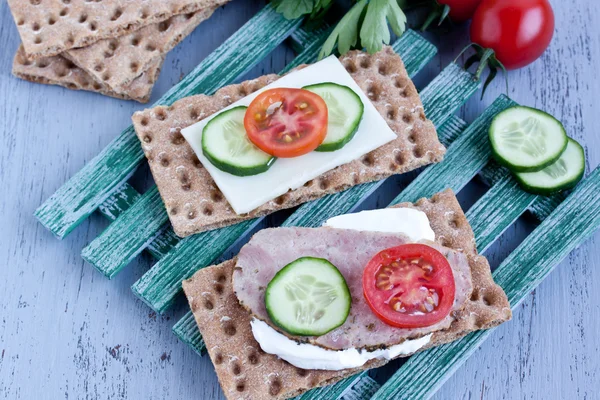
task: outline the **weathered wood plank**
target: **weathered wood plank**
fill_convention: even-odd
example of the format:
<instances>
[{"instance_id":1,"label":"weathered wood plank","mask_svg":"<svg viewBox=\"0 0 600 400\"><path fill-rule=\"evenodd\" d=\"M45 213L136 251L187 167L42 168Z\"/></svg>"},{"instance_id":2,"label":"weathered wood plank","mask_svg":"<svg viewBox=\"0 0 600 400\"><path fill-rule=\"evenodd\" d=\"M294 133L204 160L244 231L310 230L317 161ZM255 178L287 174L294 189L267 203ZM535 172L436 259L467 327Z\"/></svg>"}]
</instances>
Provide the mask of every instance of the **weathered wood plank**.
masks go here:
<instances>
[{"instance_id":1,"label":"weathered wood plank","mask_svg":"<svg viewBox=\"0 0 600 400\"><path fill-rule=\"evenodd\" d=\"M138 140L131 125L126 129L99 154L36 210L35 215L42 224L60 238L64 237L93 212L124 182L128 179L144 157ZM162 97L155 105L168 105L181 98L200 93L210 94L241 76L268 54L290 35L292 31L298 27L301 21L288 21L273 10L271 6L267 6L219 47L190 73ZM230 63L233 58L236 62Z\"/></svg>"},{"instance_id":2,"label":"weathered wood plank","mask_svg":"<svg viewBox=\"0 0 600 400\"><path fill-rule=\"evenodd\" d=\"M190 236L182 240L166 255L162 258L131 287L134 293L156 312L162 313L168 309L173 303L177 294L181 292L181 282L189 277L197 270L214 262L217 256L225 251L238 240L240 236L252 229L258 223L258 219L246 221L217 230L209 231Z\"/></svg>"},{"instance_id":3,"label":"weathered wood plank","mask_svg":"<svg viewBox=\"0 0 600 400\"><path fill-rule=\"evenodd\" d=\"M192 312L188 311L172 328L172 332L184 343L191 347L198 355L203 356L206 351L206 347L201 335L199 334L199 330Z\"/></svg>"},{"instance_id":4,"label":"weathered wood plank","mask_svg":"<svg viewBox=\"0 0 600 400\"><path fill-rule=\"evenodd\" d=\"M168 217L156 186L153 186L132 206L118 217L106 230L81 251L82 257L108 278L112 278L135 257L140 254L161 230L168 221ZM135 243L140 240L145 240L145 243ZM144 219L139 219L141 214Z\"/></svg>"},{"instance_id":5,"label":"weathered wood plank","mask_svg":"<svg viewBox=\"0 0 600 400\"><path fill-rule=\"evenodd\" d=\"M566 193L563 192L549 197L545 196L539 196L530 206L529 210L536 219L540 222L544 220L567 196L568 192ZM490 186L492 186L498 181L502 179L510 173L506 168L501 166L494 161L491 161L482 171L480 175L483 182Z\"/></svg>"},{"instance_id":6,"label":"weathered wood plank","mask_svg":"<svg viewBox=\"0 0 600 400\"><path fill-rule=\"evenodd\" d=\"M548 216L502 263L493 274L496 282L505 290L512 308L516 308L532 290L536 288L561 260L582 243L595 231L600 227L600 203L597 196L600 191L600 167L594 170L555 211ZM441 386L483 342L495 329L475 332L458 341L422 352L410 358L381 388L371 399L382 399L397 398L408 399L427 398L437 391Z\"/></svg>"},{"instance_id":7,"label":"weathered wood plank","mask_svg":"<svg viewBox=\"0 0 600 400\"><path fill-rule=\"evenodd\" d=\"M127 183L123 183L104 203L99 206L98 211L112 223L123 213L136 203L141 197L140 193ZM179 239L171 229L164 229L146 248L153 257L159 259L166 254L175 246ZM104 274L103 269L98 268L100 272Z\"/></svg>"},{"instance_id":8,"label":"weathered wood plank","mask_svg":"<svg viewBox=\"0 0 600 400\"><path fill-rule=\"evenodd\" d=\"M409 185L393 202L394 205L403 202L414 202L423 197L430 197L434 194L449 188L456 192L460 191L488 162L491 154L487 132L492 118L499 112L515 104L514 102L505 96L501 96L476 119L466 130L448 149L443 162L429 167L414 180Z\"/></svg>"},{"instance_id":9,"label":"weathered wood plank","mask_svg":"<svg viewBox=\"0 0 600 400\"><path fill-rule=\"evenodd\" d=\"M493 242L501 236L504 231L526 211L537 200L538 196L523 191L509 173L495 183L493 187L485 193L483 197L479 199L475 205L469 209L466 215L474 232L477 245L477 250L481 253L485 252Z\"/></svg>"}]
</instances>

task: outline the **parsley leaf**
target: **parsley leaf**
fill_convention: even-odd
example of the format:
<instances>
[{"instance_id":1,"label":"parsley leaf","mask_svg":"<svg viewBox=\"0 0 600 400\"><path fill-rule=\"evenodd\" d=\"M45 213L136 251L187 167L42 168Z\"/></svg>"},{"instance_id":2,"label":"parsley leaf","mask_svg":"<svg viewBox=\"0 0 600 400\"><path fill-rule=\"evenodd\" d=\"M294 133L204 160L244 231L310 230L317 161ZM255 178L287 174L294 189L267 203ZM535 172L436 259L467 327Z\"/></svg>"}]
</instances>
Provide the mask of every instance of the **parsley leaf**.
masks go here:
<instances>
[{"instance_id":1,"label":"parsley leaf","mask_svg":"<svg viewBox=\"0 0 600 400\"><path fill-rule=\"evenodd\" d=\"M355 4L339 22L325 42L319 54L319 58L322 58L332 53L337 43L338 50L342 54L346 53L352 48L356 46L358 38L358 28L361 17L368 3L368 0L361 0L356 4Z\"/></svg>"},{"instance_id":2,"label":"parsley leaf","mask_svg":"<svg viewBox=\"0 0 600 400\"><path fill-rule=\"evenodd\" d=\"M310 19L322 18L325 13L333 3L333 0L273 0L272 2L276 11L282 14L287 19L296 19L308 14L310 14Z\"/></svg>"},{"instance_id":3,"label":"parsley leaf","mask_svg":"<svg viewBox=\"0 0 600 400\"><path fill-rule=\"evenodd\" d=\"M374 53L382 49L382 43L389 44L390 38L388 23L396 35L400 36L405 31L406 23L406 17L397 0L359 0L338 23L335 28L325 42L319 55L322 58L332 53L336 46L340 54L344 54L354 47L358 47L358 40L360 36L360 47L366 48L369 53Z\"/></svg>"},{"instance_id":4,"label":"parsley leaf","mask_svg":"<svg viewBox=\"0 0 600 400\"><path fill-rule=\"evenodd\" d=\"M361 45L366 48L369 53L374 53L378 51L382 48L382 42L389 45L390 37L390 33L387 24L388 20L393 30L397 35L401 35L405 31L406 19L396 0L371 0L368 5L364 20L360 32Z\"/></svg>"}]
</instances>

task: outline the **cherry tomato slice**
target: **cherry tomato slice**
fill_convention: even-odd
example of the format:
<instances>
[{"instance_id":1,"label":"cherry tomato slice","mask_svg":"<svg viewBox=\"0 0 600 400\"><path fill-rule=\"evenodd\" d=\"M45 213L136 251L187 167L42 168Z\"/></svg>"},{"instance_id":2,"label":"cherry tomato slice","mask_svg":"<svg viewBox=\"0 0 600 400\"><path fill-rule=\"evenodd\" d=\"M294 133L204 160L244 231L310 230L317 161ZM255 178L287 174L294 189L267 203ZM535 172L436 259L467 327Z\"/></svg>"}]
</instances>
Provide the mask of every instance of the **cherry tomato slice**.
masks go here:
<instances>
[{"instance_id":1,"label":"cherry tomato slice","mask_svg":"<svg viewBox=\"0 0 600 400\"><path fill-rule=\"evenodd\" d=\"M300 156L315 150L323 141L327 133L328 111L325 101L318 95L307 90L288 88L277 88L264 91L253 100L247 109L244 120L244 125L249 138L261 150L276 157L287 158Z\"/></svg>"},{"instance_id":2,"label":"cherry tomato slice","mask_svg":"<svg viewBox=\"0 0 600 400\"><path fill-rule=\"evenodd\" d=\"M406 244L384 250L375 255L366 266L363 275L363 290L365 298L373 312L384 322L389 325L401 328L416 328L429 326L441 321L449 314L453 305L455 296L455 283L452 270L446 258L438 250L423 244Z\"/></svg>"}]
</instances>

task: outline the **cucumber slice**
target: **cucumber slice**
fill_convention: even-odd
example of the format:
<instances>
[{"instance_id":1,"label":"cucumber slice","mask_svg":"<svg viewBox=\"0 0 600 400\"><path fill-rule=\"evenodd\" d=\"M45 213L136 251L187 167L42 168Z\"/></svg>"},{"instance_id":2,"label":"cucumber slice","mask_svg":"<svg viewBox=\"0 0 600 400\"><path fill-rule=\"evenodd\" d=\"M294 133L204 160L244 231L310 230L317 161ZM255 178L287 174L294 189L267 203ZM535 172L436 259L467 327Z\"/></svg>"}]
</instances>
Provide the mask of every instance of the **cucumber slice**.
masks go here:
<instances>
[{"instance_id":1,"label":"cucumber slice","mask_svg":"<svg viewBox=\"0 0 600 400\"><path fill-rule=\"evenodd\" d=\"M348 317L351 303L351 295L345 279L338 269L326 259L310 257L302 257L282 268L274 277L267 286L265 294L265 301L266 309L272 321L282 329L291 334L305 336L320 336L342 325Z\"/></svg>"},{"instance_id":2,"label":"cucumber slice","mask_svg":"<svg viewBox=\"0 0 600 400\"><path fill-rule=\"evenodd\" d=\"M563 125L556 119L550 115L542 111L528 107L516 106L499 113L494 119L490 127L489 134L493 154L499 163L504 165L514 172L536 172L555 162L566 148L568 139Z\"/></svg>"},{"instance_id":3,"label":"cucumber slice","mask_svg":"<svg viewBox=\"0 0 600 400\"><path fill-rule=\"evenodd\" d=\"M524 190L535 194L548 195L556 193L563 190L570 189L576 186L583 176L585 171L585 154L581 145L574 140L569 138L567 148L556 162L538 172L516 173L515 177Z\"/></svg>"},{"instance_id":4,"label":"cucumber slice","mask_svg":"<svg viewBox=\"0 0 600 400\"><path fill-rule=\"evenodd\" d=\"M323 98L328 108L328 121L327 134L323 142L315 151L326 152L334 151L342 148L352 139L357 131L364 112L364 105L359 96L349 87L333 83L322 83L303 87L303 89L308 90L317 94Z\"/></svg>"},{"instance_id":5,"label":"cucumber slice","mask_svg":"<svg viewBox=\"0 0 600 400\"><path fill-rule=\"evenodd\" d=\"M259 174L267 171L276 159L258 148L249 140L245 130L243 121L247 107L240 106L222 112L207 123L203 130L202 137L202 150L205 157L216 167L221 170L237 176L247 176Z\"/></svg>"}]
</instances>

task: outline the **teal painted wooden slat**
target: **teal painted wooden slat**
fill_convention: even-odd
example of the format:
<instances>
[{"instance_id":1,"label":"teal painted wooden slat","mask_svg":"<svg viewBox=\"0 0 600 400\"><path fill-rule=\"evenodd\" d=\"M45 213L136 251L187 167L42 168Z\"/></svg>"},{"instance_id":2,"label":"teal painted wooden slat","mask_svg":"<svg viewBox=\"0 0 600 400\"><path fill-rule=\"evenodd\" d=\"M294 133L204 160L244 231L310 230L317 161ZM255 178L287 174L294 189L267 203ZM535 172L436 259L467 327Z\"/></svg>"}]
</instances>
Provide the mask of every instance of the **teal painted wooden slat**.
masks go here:
<instances>
[{"instance_id":1,"label":"teal painted wooden slat","mask_svg":"<svg viewBox=\"0 0 600 400\"><path fill-rule=\"evenodd\" d=\"M179 265L169 260L162 260L157 264L145 275L140 279L144 285L134 284L134 292L138 295L157 312L162 312L173 302L175 295L181 291L180 282L191 275L190 265L183 264ZM457 70L452 67L456 74L442 74L440 79L444 79L447 84L457 87L453 96L449 96L446 102L453 104L457 107L463 104L466 99L475 89L470 80L465 78L466 72ZM429 61L435 53L435 49L418 34L400 38L392 47L399 52L401 56L409 56L401 53L406 50L417 51ZM340 194L328 196L326 201L335 201L344 198L352 198L355 203L361 199L356 196L364 190L369 191L381 183L375 183L371 186L361 185ZM232 243L225 240L233 240L233 236L229 235L229 230L238 228L225 227L222 243L228 247ZM430 51L420 51L420 46L408 45L406 41L417 41ZM221 254L214 251L210 251L211 260L215 259ZM160 291L161 286L156 282L166 282L171 284L167 286L162 286L164 291ZM188 247L189 251L188 257L193 257L194 248ZM197 241L196 245L206 249L208 246L203 245L202 241ZM424 65L424 61L420 63L415 61L411 62L412 66ZM461 87L456 84L467 82L466 86ZM209 259L209 249L205 253L205 258ZM206 266L195 263L197 269ZM446 106L448 112L456 111ZM409 71L412 77L417 71ZM298 56L304 58L304 52ZM342 205L351 204L344 201ZM433 100L438 100L434 97L429 96ZM146 290L149 286L153 290ZM240 229L240 234L245 231ZM445 106L447 103L439 103ZM177 255L178 259L182 255Z\"/></svg>"},{"instance_id":2,"label":"teal painted wooden slat","mask_svg":"<svg viewBox=\"0 0 600 400\"><path fill-rule=\"evenodd\" d=\"M172 305L176 297L181 291L181 282L191 276L197 270L213 263L216 258L236 242L239 238L250 230L258 223L258 219L254 219L216 230L209 231L190 236L182 240L165 256L161 259L132 286L132 291L149 306L157 312L162 313Z\"/></svg>"},{"instance_id":3,"label":"teal painted wooden slat","mask_svg":"<svg viewBox=\"0 0 600 400\"><path fill-rule=\"evenodd\" d=\"M185 343L193 347L196 352L200 354L204 351L205 347L199 331L194 323L190 325L190 321L194 321L192 313L188 312L182 319L175 324L173 330L176 336ZM284 222L284 225L293 226L297 225L301 223L301 218L295 218L294 215L303 216L304 220L305 226L318 226L322 224L323 217L318 218L321 211L313 211L319 209L327 209L332 203L331 199L325 198L314 202L319 203L318 208L310 206L314 203L308 203L302 206L303 210L299 210ZM443 126L438 129L438 134L442 137L448 138L450 140L459 136L463 132L466 127L466 123L456 116L452 116ZM350 381L339 382L338 385L350 384Z\"/></svg>"},{"instance_id":4,"label":"teal painted wooden slat","mask_svg":"<svg viewBox=\"0 0 600 400\"><path fill-rule=\"evenodd\" d=\"M81 254L83 258L95 267L100 272L110 279L114 277L117 273L135 257L141 253L167 223L168 217L156 185L150 189L132 206L118 217L107 229L87 246L83 250ZM134 246L135 240L140 238L146 242ZM142 214L144 219L139 219Z\"/></svg>"},{"instance_id":5,"label":"teal painted wooden slat","mask_svg":"<svg viewBox=\"0 0 600 400\"><path fill-rule=\"evenodd\" d=\"M473 75L463 69L455 63L451 63L428 85L424 88L420 95L428 119L432 121L435 126L441 126L453 115L480 86L480 82L474 79Z\"/></svg>"},{"instance_id":6,"label":"teal painted wooden slat","mask_svg":"<svg viewBox=\"0 0 600 400\"><path fill-rule=\"evenodd\" d=\"M114 221L121 215L123 211L127 209L141 198L141 194L130 185L127 183L122 183L115 191L104 203L99 206L98 211L110 221Z\"/></svg>"},{"instance_id":7,"label":"teal painted wooden slat","mask_svg":"<svg viewBox=\"0 0 600 400\"><path fill-rule=\"evenodd\" d=\"M98 237L82 250L82 257L93 265L106 276L112 278L148 246L152 249L159 250L161 255L167 254L181 239L176 236L170 225L163 229L168 217L161 198L158 194L158 188L154 186L138 199L137 204L130 205L130 209L125 212ZM306 46L306 50L300 53L293 62L299 64L315 61L317 49L327 36L319 37L312 35L304 37L303 45ZM144 220L145 224L138 224L139 220ZM313 44L320 44L316 49ZM308 42L310 38L314 42ZM227 233L225 236L231 238Z\"/></svg>"},{"instance_id":8,"label":"teal painted wooden slat","mask_svg":"<svg viewBox=\"0 0 600 400\"><path fill-rule=\"evenodd\" d=\"M308 48L314 46L315 43L324 43L332 29L333 28L324 23L315 29L306 29L303 27L294 31L289 37L289 41L292 48L297 54L304 52ZM314 55L318 54L318 52Z\"/></svg>"},{"instance_id":9,"label":"teal painted wooden slat","mask_svg":"<svg viewBox=\"0 0 600 400\"><path fill-rule=\"evenodd\" d=\"M36 210L35 215L42 224L61 239L93 212L128 178L143 159L143 153L132 126L126 129L99 154ZM198 93L212 93L242 75L274 49L299 26L301 20L291 21L287 20L273 10L271 6L267 6L254 17L211 54L181 81L165 94L155 105L168 105L181 98ZM230 63L233 58L236 62Z\"/></svg>"},{"instance_id":10,"label":"teal painted wooden slat","mask_svg":"<svg viewBox=\"0 0 600 400\"><path fill-rule=\"evenodd\" d=\"M498 112L516 104L505 96L500 96L493 104L484 111L448 149L443 162L429 167L422 173L391 203L396 204L403 202L414 202L423 197L429 197L448 188L457 192L477 174L489 160L491 152L487 132L492 119Z\"/></svg>"},{"instance_id":11,"label":"teal painted wooden slat","mask_svg":"<svg viewBox=\"0 0 600 400\"><path fill-rule=\"evenodd\" d=\"M188 311L172 328L173 333L184 343L191 347L198 355L203 356L206 351L206 347L202 338L198 332L199 330L192 312Z\"/></svg>"},{"instance_id":12,"label":"teal painted wooden slat","mask_svg":"<svg viewBox=\"0 0 600 400\"><path fill-rule=\"evenodd\" d=\"M540 196L532 205L529 210L537 220L541 222L551 214L558 206L562 202L567 195L563 193L560 193L551 197L544 197Z\"/></svg>"},{"instance_id":13,"label":"teal painted wooden slat","mask_svg":"<svg viewBox=\"0 0 600 400\"><path fill-rule=\"evenodd\" d=\"M560 193L549 197L543 196L539 196L530 207L529 210L535 218L540 222L542 221L556 209L556 208L567 196L568 192L564 193ZM508 169L504 168L493 161L481 171L480 176L483 182L490 186L491 186L496 182L501 179L509 173Z\"/></svg>"},{"instance_id":14,"label":"teal painted wooden slat","mask_svg":"<svg viewBox=\"0 0 600 400\"><path fill-rule=\"evenodd\" d=\"M99 206L98 211L111 222L115 221L118 217L137 202L141 197L140 193L127 183L122 183L117 189L103 204ZM171 230L165 230L161 234L148 245L147 249L152 256L159 260L165 254L169 252L174 245L180 240Z\"/></svg>"},{"instance_id":15,"label":"teal painted wooden slat","mask_svg":"<svg viewBox=\"0 0 600 400\"><path fill-rule=\"evenodd\" d=\"M510 174L507 174L497 182L496 182L492 188L486 192L466 214L476 238L477 250L481 253L488 249L491 244L518 218L535 202L538 196L522 191L518 184Z\"/></svg>"},{"instance_id":16,"label":"teal painted wooden slat","mask_svg":"<svg viewBox=\"0 0 600 400\"><path fill-rule=\"evenodd\" d=\"M455 115L452 116L445 122L441 129L438 129L438 137L441 143L447 148L464 132L468 125L465 121Z\"/></svg>"},{"instance_id":17,"label":"teal painted wooden slat","mask_svg":"<svg viewBox=\"0 0 600 400\"><path fill-rule=\"evenodd\" d=\"M541 282L563 258L580 245L594 232L600 227L600 203L597 196L600 191L600 167L598 167L516 248L494 272L494 279L505 291L514 310ZM464 362L482 343L492 333L493 329L475 332L458 341L422 352L410 358L393 377L388 380L372 399L418 399L430 397Z\"/></svg>"},{"instance_id":18,"label":"teal painted wooden slat","mask_svg":"<svg viewBox=\"0 0 600 400\"><path fill-rule=\"evenodd\" d=\"M380 384L378 383L366 373L361 373L357 378L353 379L353 384L342 393L341 400L357 400L370 397L380 388ZM313 395L314 400L321 399L323 397L316 397Z\"/></svg>"}]
</instances>

